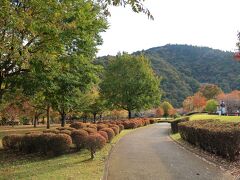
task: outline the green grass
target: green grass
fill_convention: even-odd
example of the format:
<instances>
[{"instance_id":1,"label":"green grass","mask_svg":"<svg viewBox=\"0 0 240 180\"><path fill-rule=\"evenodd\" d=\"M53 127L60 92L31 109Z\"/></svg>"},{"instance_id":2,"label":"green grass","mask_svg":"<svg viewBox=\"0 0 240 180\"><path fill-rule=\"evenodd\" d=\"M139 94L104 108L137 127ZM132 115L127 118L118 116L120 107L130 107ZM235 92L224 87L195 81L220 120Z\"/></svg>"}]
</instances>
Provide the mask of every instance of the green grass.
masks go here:
<instances>
[{"instance_id":1,"label":"green grass","mask_svg":"<svg viewBox=\"0 0 240 180\"><path fill-rule=\"evenodd\" d=\"M181 137L179 133L175 133L177 134L170 134L170 137L175 141L177 141L181 140Z\"/></svg>"},{"instance_id":2,"label":"green grass","mask_svg":"<svg viewBox=\"0 0 240 180\"><path fill-rule=\"evenodd\" d=\"M114 138L112 142L107 144L101 151L97 152L95 159L93 160L90 159L90 152L86 150L80 152L69 154L63 155L58 157L50 158L45 158L40 156L34 155L28 155L16 154L8 152L7 153L0 149L0 180L19 179L29 180L27 179L43 180L47 179L56 180L75 179L80 180L100 180L103 176L105 165L105 161L112 146L117 143L120 138L134 130L123 130L119 135Z\"/></svg>"},{"instance_id":3,"label":"green grass","mask_svg":"<svg viewBox=\"0 0 240 180\"><path fill-rule=\"evenodd\" d=\"M214 119L218 119L224 122L240 122L240 116L223 116L215 115L201 114L198 114L190 116L190 120L201 120Z\"/></svg>"}]
</instances>

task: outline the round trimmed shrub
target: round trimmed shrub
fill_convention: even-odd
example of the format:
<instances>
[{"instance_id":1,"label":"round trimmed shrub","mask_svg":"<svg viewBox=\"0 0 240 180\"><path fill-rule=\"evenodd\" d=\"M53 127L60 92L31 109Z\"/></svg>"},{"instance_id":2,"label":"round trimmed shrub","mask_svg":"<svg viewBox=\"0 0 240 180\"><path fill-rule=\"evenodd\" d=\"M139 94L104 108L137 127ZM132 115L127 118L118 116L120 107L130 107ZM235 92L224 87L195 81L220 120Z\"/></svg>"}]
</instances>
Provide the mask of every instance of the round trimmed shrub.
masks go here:
<instances>
[{"instance_id":1,"label":"round trimmed shrub","mask_svg":"<svg viewBox=\"0 0 240 180\"><path fill-rule=\"evenodd\" d=\"M92 128L88 127L90 128L84 128L82 129L88 132L88 134L89 134L98 132L97 131L97 129Z\"/></svg>"},{"instance_id":2,"label":"round trimmed shrub","mask_svg":"<svg viewBox=\"0 0 240 180\"><path fill-rule=\"evenodd\" d=\"M73 132L72 130L71 136L73 143L74 144L76 145L76 149L79 150L80 150L80 149L85 147L86 139L87 141L88 132L87 132L84 130L74 130Z\"/></svg>"},{"instance_id":3,"label":"round trimmed shrub","mask_svg":"<svg viewBox=\"0 0 240 180\"><path fill-rule=\"evenodd\" d=\"M61 129L60 134L66 134L70 136L71 135L71 131L69 130L62 130Z\"/></svg>"},{"instance_id":4,"label":"round trimmed shrub","mask_svg":"<svg viewBox=\"0 0 240 180\"><path fill-rule=\"evenodd\" d=\"M88 128L96 129L97 131L97 125L95 124L91 124L87 125L87 129Z\"/></svg>"},{"instance_id":5,"label":"round trimmed shrub","mask_svg":"<svg viewBox=\"0 0 240 180\"><path fill-rule=\"evenodd\" d=\"M97 133L93 134L92 134L88 136L87 140L86 147L91 153L91 158L93 159L95 155L95 153L99 150L100 150L105 146L106 142L105 138L101 135Z\"/></svg>"},{"instance_id":6,"label":"round trimmed shrub","mask_svg":"<svg viewBox=\"0 0 240 180\"><path fill-rule=\"evenodd\" d=\"M72 131L76 129L75 128L67 127L60 127L56 128L56 129L61 131L66 130Z\"/></svg>"},{"instance_id":7,"label":"round trimmed shrub","mask_svg":"<svg viewBox=\"0 0 240 180\"><path fill-rule=\"evenodd\" d=\"M98 131L98 133L104 137L106 141L107 143L108 141L108 136L107 132L103 131Z\"/></svg>"},{"instance_id":8,"label":"round trimmed shrub","mask_svg":"<svg viewBox=\"0 0 240 180\"><path fill-rule=\"evenodd\" d=\"M72 128L77 129L81 129L87 126L85 125L87 124L80 122L77 122L73 123L69 126Z\"/></svg>"},{"instance_id":9,"label":"round trimmed shrub","mask_svg":"<svg viewBox=\"0 0 240 180\"><path fill-rule=\"evenodd\" d=\"M119 126L115 125L111 125L110 127L114 132L115 135L118 135L119 133Z\"/></svg>"},{"instance_id":10,"label":"round trimmed shrub","mask_svg":"<svg viewBox=\"0 0 240 180\"><path fill-rule=\"evenodd\" d=\"M124 125L120 124L118 124L119 128L119 134L123 129L124 131Z\"/></svg>"},{"instance_id":11,"label":"round trimmed shrub","mask_svg":"<svg viewBox=\"0 0 240 180\"><path fill-rule=\"evenodd\" d=\"M69 150L72 143L72 140L70 136L66 134L57 134L55 135L50 138L49 145L50 149L49 149L53 154L54 155L58 155L63 154Z\"/></svg>"},{"instance_id":12,"label":"round trimmed shrub","mask_svg":"<svg viewBox=\"0 0 240 180\"><path fill-rule=\"evenodd\" d=\"M21 135L6 135L8 136L4 136L2 140L2 144L4 149L13 150L18 150L20 149L21 141L23 136Z\"/></svg>"},{"instance_id":13,"label":"round trimmed shrub","mask_svg":"<svg viewBox=\"0 0 240 180\"><path fill-rule=\"evenodd\" d=\"M112 142L110 141L114 138L115 134L114 131L110 128L104 128L100 130L103 131L107 133L108 137L108 142Z\"/></svg>"},{"instance_id":14,"label":"round trimmed shrub","mask_svg":"<svg viewBox=\"0 0 240 180\"><path fill-rule=\"evenodd\" d=\"M97 124L97 129L98 131L104 128L108 128L108 125L106 124Z\"/></svg>"}]
</instances>

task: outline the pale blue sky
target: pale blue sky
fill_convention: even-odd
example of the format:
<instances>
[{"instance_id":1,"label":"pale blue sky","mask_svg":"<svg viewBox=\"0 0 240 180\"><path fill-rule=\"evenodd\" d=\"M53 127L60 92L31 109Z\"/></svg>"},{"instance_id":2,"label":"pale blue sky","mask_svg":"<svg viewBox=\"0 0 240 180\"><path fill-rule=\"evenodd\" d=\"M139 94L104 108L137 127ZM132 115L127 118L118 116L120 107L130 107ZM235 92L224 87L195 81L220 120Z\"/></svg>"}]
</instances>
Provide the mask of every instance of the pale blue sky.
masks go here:
<instances>
[{"instance_id":1,"label":"pale blue sky","mask_svg":"<svg viewBox=\"0 0 240 180\"><path fill-rule=\"evenodd\" d=\"M154 21L149 20L146 15L133 13L130 8L114 7L111 8L111 17L109 17L110 28L104 33L102 35L104 42L102 46L99 46L99 51L98 56L107 55L116 55L117 52L125 51L130 53L136 51L167 44L187 44L212 47L212 48L233 51L236 49L235 45L237 41L237 32L240 31L239 9L240 5L240 0L146 0L145 5L152 13L155 19Z\"/></svg>"}]
</instances>

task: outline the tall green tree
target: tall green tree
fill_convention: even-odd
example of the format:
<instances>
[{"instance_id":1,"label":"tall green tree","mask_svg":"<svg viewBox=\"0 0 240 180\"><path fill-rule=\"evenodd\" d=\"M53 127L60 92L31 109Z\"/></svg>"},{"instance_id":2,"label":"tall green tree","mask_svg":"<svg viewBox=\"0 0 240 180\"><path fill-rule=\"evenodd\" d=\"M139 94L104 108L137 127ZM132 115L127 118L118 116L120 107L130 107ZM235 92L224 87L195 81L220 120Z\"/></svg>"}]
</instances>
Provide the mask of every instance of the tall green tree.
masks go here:
<instances>
[{"instance_id":1,"label":"tall green tree","mask_svg":"<svg viewBox=\"0 0 240 180\"><path fill-rule=\"evenodd\" d=\"M171 114L170 111L175 108L173 108L173 107L169 102L165 101L162 103L161 103L160 107L163 109L163 113L165 117L169 116Z\"/></svg>"},{"instance_id":2,"label":"tall green tree","mask_svg":"<svg viewBox=\"0 0 240 180\"><path fill-rule=\"evenodd\" d=\"M129 118L131 118L131 112L134 110L139 110L149 108L159 103L161 98L160 85L160 78L155 75L150 65L149 61L145 57L141 55L137 56L131 55L125 53L117 55L115 59L112 60L106 69L103 80L101 86L102 93L112 107L127 110L129 114Z\"/></svg>"},{"instance_id":3,"label":"tall green tree","mask_svg":"<svg viewBox=\"0 0 240 180\"><path fill-rule=\"evenodd\" d=\"M68 59L69 58L65 59L65 64L63 59L61 64L62 66L61 70L57 76L55 77L54 82L58 88L54 92L51 98L50 96L51 103L53 108L58 111L61 116L61 126L64 127L66 119L67 113L74 111L83 111L87 107L89 102L86 101L88 97L87 97L87 92L91 90L93 86L97 83L99 79L97 73L99 70L98 66L93 65L90 60L81 59L77 56L72 58L69 63Z\"/></svg>"},{"instance_id":4,"label":"tall green tree","mask_svg":"<svg viewBox=\"0 0 240 180\"><path fill-rule=\"evenodd\" d=\"M97 53L97 45L100 45L102 41L99 33L103 31L107 28L105 17L101 8L98 4L92 1L78 0L72 0L60 1L52 0L48 1L42 0L33 0L29 1L25 0L1 0L0 3L0 100L5 92L15 87L15 79L22 76L31 71L33 61L44 60L43 64L47 63L52 60L75 52L81 52L81 56L91 58Z\"/></svg>"}]
</instances>

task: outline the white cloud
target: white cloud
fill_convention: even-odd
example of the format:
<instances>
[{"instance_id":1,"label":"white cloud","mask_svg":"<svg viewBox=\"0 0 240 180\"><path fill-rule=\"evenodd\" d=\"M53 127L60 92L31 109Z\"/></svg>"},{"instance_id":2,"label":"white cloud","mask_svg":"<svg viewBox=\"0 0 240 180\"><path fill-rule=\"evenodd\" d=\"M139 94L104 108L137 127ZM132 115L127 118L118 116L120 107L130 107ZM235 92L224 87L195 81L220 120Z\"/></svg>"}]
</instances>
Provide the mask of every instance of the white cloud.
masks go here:
<instances>
[{"instance_id":1,"label":"white cloud","mask_svg":"<svg viewBox=\"0 0 240 180\"><path fill-rule=\"evenodd\" d=\"M110 27L102 36L104 41L103 45L99 47L100 50L98 54L100 56L109 54L114 55L120 51L125 51L130 52L168 44L188 44L211 47L216 49L229 50L233 51L236 48L235 45L237 41L237 33L240 29L239 13L240 1L238 0L160 0L147 0L145 4L150 10L156 20L152 21L145 16L147 15L133 13L130 8L112 7L111 12L112 16L109 17Z\"/></svg>"}]
</instances>

